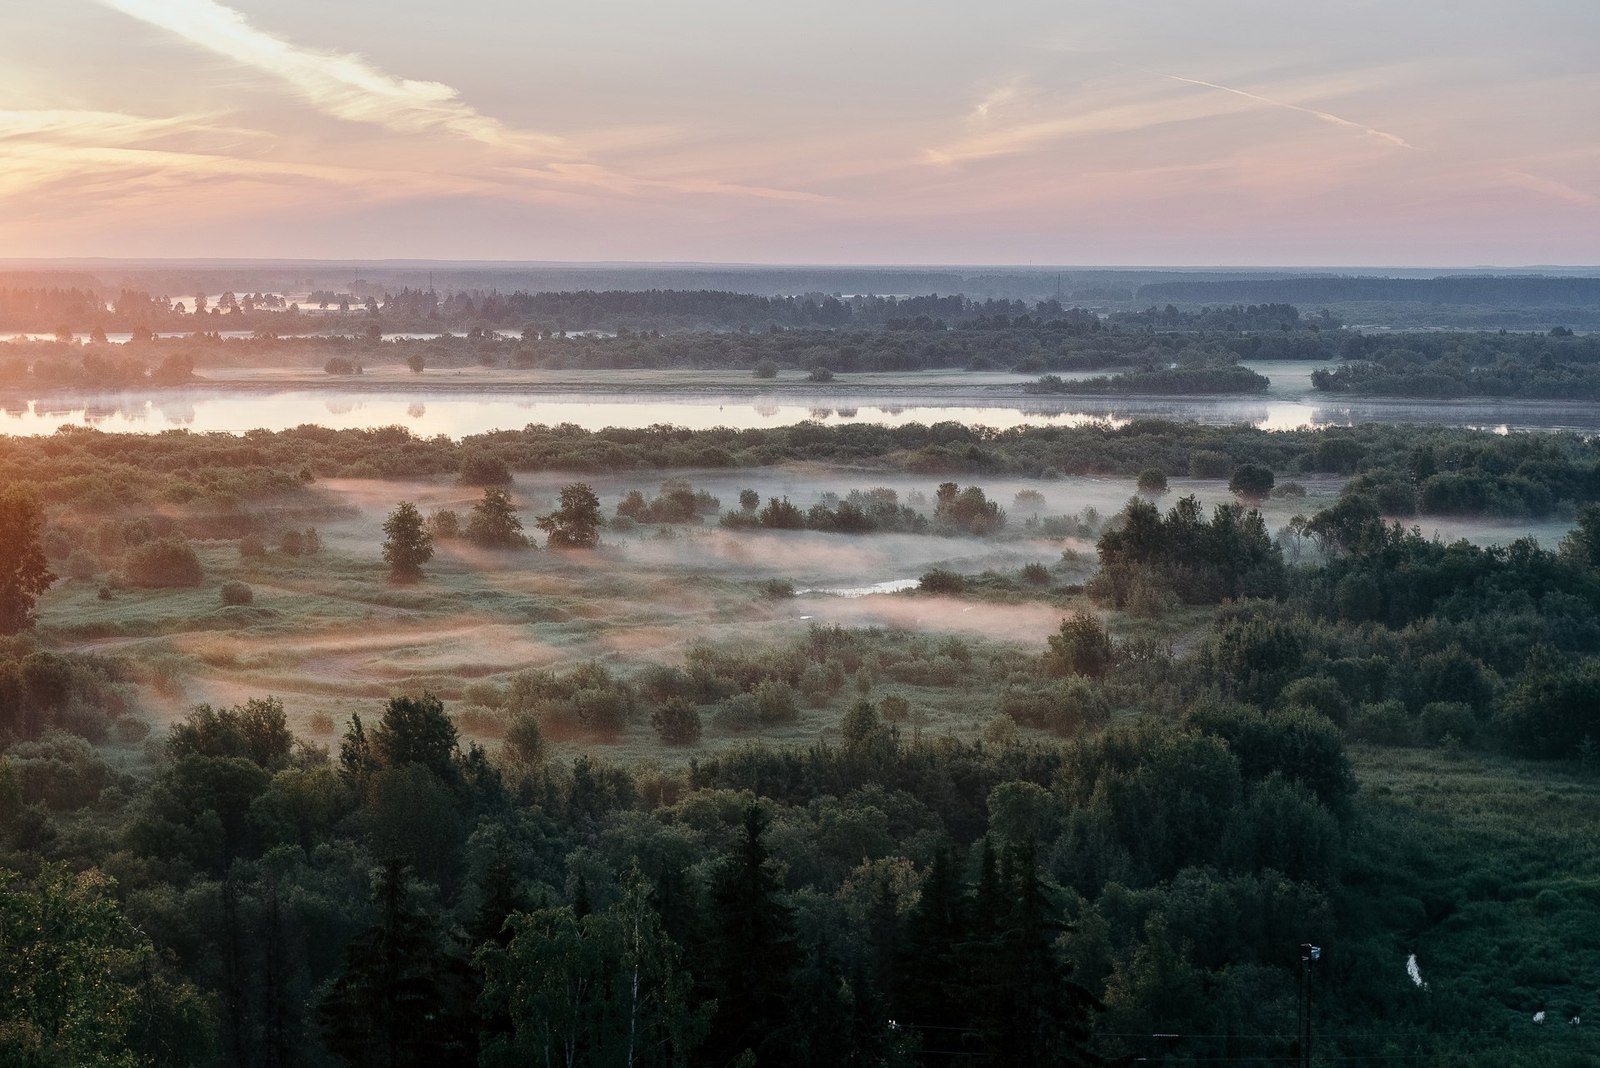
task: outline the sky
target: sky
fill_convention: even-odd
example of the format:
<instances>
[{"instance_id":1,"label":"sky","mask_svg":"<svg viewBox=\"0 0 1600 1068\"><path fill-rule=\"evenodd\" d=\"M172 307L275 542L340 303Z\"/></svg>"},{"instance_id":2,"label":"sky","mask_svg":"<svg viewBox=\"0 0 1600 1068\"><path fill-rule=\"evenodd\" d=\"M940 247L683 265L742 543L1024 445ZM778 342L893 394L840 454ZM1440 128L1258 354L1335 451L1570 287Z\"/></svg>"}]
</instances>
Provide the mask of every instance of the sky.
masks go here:
<instances>
[{"instance_id":1,"label":"sky","mask_svg":"<svg viewBox=\"0 0 1600 1068\"><path fill-rule=\"evenodd\" d=\"M941 0L590 0L549 4L522 0L38 0L0 5L0 254L9 257L229 257L885 264L1505 266L1600 263L1600 0L992 0L957 4Z\"/></svg>"}]
</instances>

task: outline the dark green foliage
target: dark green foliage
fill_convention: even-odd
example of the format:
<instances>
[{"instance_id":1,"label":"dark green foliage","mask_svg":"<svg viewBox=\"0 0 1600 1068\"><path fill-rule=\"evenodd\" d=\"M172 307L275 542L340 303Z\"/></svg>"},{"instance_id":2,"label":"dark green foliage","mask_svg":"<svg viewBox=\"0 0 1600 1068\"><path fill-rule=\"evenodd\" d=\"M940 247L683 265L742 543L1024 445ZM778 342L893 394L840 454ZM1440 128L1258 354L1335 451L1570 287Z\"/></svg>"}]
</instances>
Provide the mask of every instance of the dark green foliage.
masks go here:
<instances>
[{"instance_id":1,"label":"dark green foliage","mask_svg":"<svg viewBox=\"0 0 1600 1068\"><path fill-rule=\"evenodd\" d=\"M472 508L466 527L466 537L475 544L485 548L510 549L526 547L528 543L521 520L509 495L505 490L492 486L485 489L482 500Z\"/></svg>"},{"instance_id":2,"label":"dark green foliage","mask_svg":"<svg viewBox=\"0 0 1600 1068\"><path fill-rule=\"evenodd\" d=\"M371 757L380 765L393 768L411 764L422 766L443 782L455 781L458 732L437 697L426 693L418 697L395 697L386 704L382 717L371 733Z\"/></svg>"},{"instance_id":3,"label":"dark green foliage","mask_svg":"<svg viewBox=\"0 0 1600 1068\"><path fill-rule=\"evenodd\" d=\"M218 758L240 757L275 772L288 764L295 738L288 728L283 704L275 698L251 700L240 706L218 709L208 705L195 706L170 732L166 745L168 753L175 758L191 755Z\"/></svg>"},{"instance_id":4,"label":"dark green foliage","mask_svg":"<svg viewBox=\"0 0 1600 1068\"><path fill-rule=\"evenodd\" d=\"M383 527L386 538L383 548L383 556L390 569L390 581L396 583L414 583L422 578L422 565L429 561L433 554L432 537L426 528L420 513L412 502L401 502L385 521Z\"/></svg>"},{"instance_id":5,"label":"dark green foliage","mask_svg":"<svg viewBox=\"0 0 1600 1068\"><path fill-rule=\"evenodd\" d=\"M14 634L32 625L35 600L55 581L56 576L49 570L40 539L42 513L38 501L31 491L9 484L0 493L0 545L5 546L4 558L0 560L0 635Z\"/></svg>"},{"instance_id":6,"label":"dark green foliage","mask_svg":"<svg viewBox=\"0 0 1600 1068\"><path fill-rule=\"evenodd\" d=\"M226 605L238 606L252 604L254 596L252 588L246 583L234 579L224 583L220 589L221 600Z\"/></svg>"},{"instance_id":7,"label":"dark green foliage","mask_svg":"<svg viewBox=\"0 0 1600 1068\"><path fill-rule=\"evenodd\" d=\"M1044 665L1047 672L1057 676L1076 675L1097 678L1104 675L1111 666L1114 655L1113 643L1108 631L1102 622L1091 614L1080 611L1063 620L1057 633L1048 637Z\"/></svg>"},{"instance_id":8,"label":"dark green foliage","mask_svg":"<svg viewBox=\"0 0 1600 1068\"><path fill-rule=\"evenodd\" d=\"M712 893L714 932L710 941L707 975L720 995L703 1055L709 1063L731 1064L746 1050L753 1051L759 1064L793 1064L792 1048L799 1036L789 1004L794 975L803 957L795 942L792 914L779 898L779 886L770 869L765 838L770 821L758 805L750 804L743 813L741 834L732 855L718 874Z\"/></svg>"},{"instance_id":9,"label":"dark green foliage","mask_svg":"<svg viewBox=\"0 0 1600 1068\"><path fill-rule=\"evenodd\" d=\"M1180 367L1129 371L1118 375L1073 379L1065 379L1058 375L1046 375L1025 387L1028 392L1043 394L1112 394L1203 395L1265 392L1271 386L1268 378L1246 367L1230 364L1210 367Z\"/></svg>"},{"instance_id":10,"label":"dark green foliage","mask_svg":"<svg viewBox=\"0 0 1600 1068\"><path fill-rule=\"evenodd\" d=\"M135 585L146 587L184 587L200 585L203 579L202 567L194 550L188 542L179 538L162 538L135 547L128 554L124 567L128 580Z\"/></svg>"},{"instance_id":11,"label":"dark green foliage","mask_svg":"<svg viewBox=\"0 0 1600 1068\"><path fill-rule=\"evenodd\" d=\"M373 900L379 914L376 922L347 945L342 970L317 1005L317 1017L326 1047L346 1063L363 1068L394 1068L475 1063L476 1037L471 1007L472 987L466 962L453 953L431 918L412 902L406 871L396 862L385 866L374 887Z\"/></svg>"},{"instance_id":12,"label":"dark green foliage","mask_svg":"<svg viewBox=\"0 0 1600 1068\"><path fill-rule=\"evenodd\" d=\"M1137 474L1136 485L1139 492L1153 497L1165 494L1168 490L1168 480L1165 473L1157 469L1147 469Z\"/></svg>"},{"instance_id":13,"label":"dark green foliage","mask_svg":"<svg viewBox=\"0 0 1600 1068\"><path fill-rule=\"evenodd\" d=\"M1275 481L1273 471L1260 465L1246 464L1234 469L1229 480L1229 490L1242 500L1253 503L1265 500L1270 494Z\"/></svg>"},{"instance_id":14,"label":"dark green foliage","mask_svg":"<svg viewBox=\"0 0 1600 1068\"><path fill-rule=\"evenodd\" d=\"M503 458L484 451L469 451L461 458L458 480L462 485L479 486L509 486L513 481L510 469Z\"/></svg>"},{"instance_id":15,"label":"dark green foliage","mask_svg":"<svg viewBox=\"0 0 1600 1068\"><path fill-rule=\"evenodd\" d=\"M563 487L560 493L560 505L556 511L538 518L537 527L548 535L548 545L552 548L592 548L598 544L600 526L602 521L598 497L587 483L575 483Z\"/></svg>"},{"instance_id":16,"label":"dark green foliage","mask_svg":"<svg viewBox=\"0 0 1600 1068\"><path fill-rule=\"evenodd\" d=\"M1204 519L1196 497L1181 497L1164 518L1154 504L1139 498L1131 499L1121 514L1121 525L1105 531L1098 543L1101 568L1090 589L1091 594L1118 607L1127 606L1141 579L1173 591L1186 603L1214 603L1226 598L1281 596L1287 587L1281 549L1273 542L1259 513L1236 504L1218 505L1209 523Z\"/></svg>"},{"instance_id":17,"label":"dark green foliage","mask_svg":"<svg viewBox=\"0 0 1600 1068\"><path fill-rule=\"evenodd\" d=\"M695 705L681 697L672 697L661 704L651 713L651 724L665 744L676 746L694 745L700 740L703 730L699 710Z\"/></svg>"},{"instance_id":18,"label":"dark green foliage","mask_svg":"<svg viewBox=\"0 0 1600 1068\"><path fill-rule=\"evenodd\" d=\"M936 492L935 519L953 530L980 536L994 533L1004 528L1007 518L997 502L989 500L979 486L969 486L964 489L954 482L946 482L939 485Z\"/></svg>"}]
</instances>

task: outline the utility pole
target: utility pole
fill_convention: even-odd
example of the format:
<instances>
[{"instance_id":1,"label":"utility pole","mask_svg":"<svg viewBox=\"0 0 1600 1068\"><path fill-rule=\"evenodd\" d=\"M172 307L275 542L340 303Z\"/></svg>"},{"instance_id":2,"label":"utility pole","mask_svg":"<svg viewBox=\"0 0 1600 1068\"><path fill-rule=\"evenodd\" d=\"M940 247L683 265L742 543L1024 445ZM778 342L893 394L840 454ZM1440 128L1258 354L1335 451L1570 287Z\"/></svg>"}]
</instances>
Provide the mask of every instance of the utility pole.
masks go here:
<instances>
[{"instance_id":1,"label":"utility pole","mask_svg":"<svg viewBox=\"0 0 1600 1068\"><path fill-rule=\"evenodd\" d=\"M1303 943L1298 947L1300 964L1298 979L1297 1014L1297 1064L1302 1068L1312 1068L1312 1035L1310 1014L1311 1002L1311 965L1320 960L1321 947L1308 943Z\"/></svg>"}]
</instances>

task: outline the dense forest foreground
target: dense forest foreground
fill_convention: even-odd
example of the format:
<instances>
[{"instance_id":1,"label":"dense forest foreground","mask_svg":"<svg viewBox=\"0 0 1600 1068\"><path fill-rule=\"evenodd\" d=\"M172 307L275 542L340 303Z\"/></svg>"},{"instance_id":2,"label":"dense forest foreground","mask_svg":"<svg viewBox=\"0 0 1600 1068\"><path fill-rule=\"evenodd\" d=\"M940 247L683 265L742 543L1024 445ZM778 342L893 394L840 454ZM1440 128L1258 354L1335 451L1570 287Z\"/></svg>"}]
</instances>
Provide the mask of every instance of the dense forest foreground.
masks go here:
<instances>
[{"instance_id":1,"label":"dense forest foreground","mask_svg":"<svg viewBox=\"0 0 1600 1068\"><path fill-rule=\"evenodd\" d=\"M1573 1065L1594 1063L1600 863L1600 447L1590 438L1412 427L1280 432L1155 422L997 432L955 425L724 431L534 427L451 440L387 430L118 435L82 430L0 442L0 748L0 1063L24 1065L833 1065L1294 1063L1306 1004L1316 1064ZM1429 537L1422 522L1541 524L1546 540Z\"/></svg>"}]
</instances>

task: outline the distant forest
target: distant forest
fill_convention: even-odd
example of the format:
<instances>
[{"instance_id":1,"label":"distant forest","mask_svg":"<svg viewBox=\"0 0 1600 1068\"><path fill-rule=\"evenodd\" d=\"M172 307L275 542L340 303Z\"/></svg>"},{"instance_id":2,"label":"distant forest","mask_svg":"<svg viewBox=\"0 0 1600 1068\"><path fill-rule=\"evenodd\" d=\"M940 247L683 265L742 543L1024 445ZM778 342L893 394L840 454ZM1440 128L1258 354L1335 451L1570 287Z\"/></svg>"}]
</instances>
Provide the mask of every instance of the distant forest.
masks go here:
<instances>
[{"instance_id":1,"label":"distant forest","mask_svg":"<svg viewBox=\"0 0 1600 1068\"><path fill-rule=\"evenodd\" d=\"M1565 305L1600 305L1600 277L1453 275L1430 278L1404 278L1349 276L1319 276L1269 279L1200 279L1155 282L1141 286L1136 293L1139 301L1171 301L1205 303L1241 303L1282 302L1310 305L1350 302L1415 302L1466 305L1524 306L1556 304Z\"/></svg>"}]
</instances>

